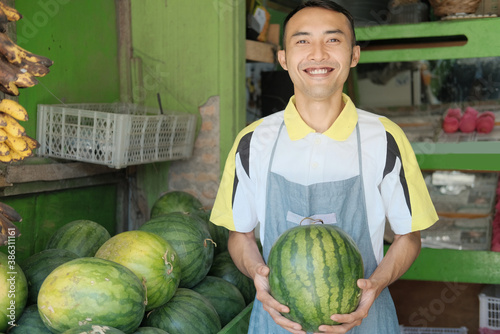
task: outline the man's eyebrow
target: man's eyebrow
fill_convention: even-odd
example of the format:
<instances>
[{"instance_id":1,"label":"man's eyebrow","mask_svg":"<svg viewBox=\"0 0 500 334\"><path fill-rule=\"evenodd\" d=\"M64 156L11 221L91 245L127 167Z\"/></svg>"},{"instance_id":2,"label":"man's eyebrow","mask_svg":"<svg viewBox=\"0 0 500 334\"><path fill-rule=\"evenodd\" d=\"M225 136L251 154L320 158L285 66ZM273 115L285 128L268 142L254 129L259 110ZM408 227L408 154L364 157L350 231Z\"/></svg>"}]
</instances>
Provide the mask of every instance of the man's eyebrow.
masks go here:
<instances>
[{"instance_id":1,"label":"man's eyebrow","mask_svg":"<svg viewBox=\"0 0 500 334\"><path fill-rule=\"evenodd\" d=\"M323 33L323 35L338 34L346 35L345 34L345 32L339 29L334 29L336 30L328 30ZM309 36L312 34L309 32L303 31L299 31L291 35L291 37L305 36Z\"/></svg>"}]
</instances>

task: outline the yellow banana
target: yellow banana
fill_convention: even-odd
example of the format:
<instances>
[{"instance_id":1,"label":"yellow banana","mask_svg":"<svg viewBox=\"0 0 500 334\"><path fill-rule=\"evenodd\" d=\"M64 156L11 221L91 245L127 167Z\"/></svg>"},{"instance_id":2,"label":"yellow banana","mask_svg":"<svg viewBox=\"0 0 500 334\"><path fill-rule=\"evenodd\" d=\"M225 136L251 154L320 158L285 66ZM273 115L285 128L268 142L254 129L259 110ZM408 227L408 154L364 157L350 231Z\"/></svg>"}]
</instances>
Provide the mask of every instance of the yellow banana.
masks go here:
<instances>
[{"instance_id":1,"label":"yellow banana","mask_svg":"<svg viewBox=\"0 0 500 334\"><path fill-rule=\"evenodd\" d=\"M28 114L25 108L16 101L15 101L11 99L4 99L0 101L0 112L3 112L18 120L23 121L27 121L28 119ZM1 137L1 133L0 131L0 135Z\"/></svg>"},{"instance_id":2,"label":"yellow banana","mask_svg":"<svg viewBox=\"0 0 500 334\"><path fill-rule=\"evenodd\" d=\"M9 154L4 156L0 155L0 162L6 163L10 163L14 160L12 160L12 156L10 154L9 152Z\"/></svg>"},{"instance_id":3,"label":"yellow banana","mask_svg":"<svg viewBox=\"0 0 500 334\"><path fill-rule=\"evenodd\" d=\"M21 19L22 17L22 15L15 9L6 5L0 1L0 7L3 11L7 17L9 21L17 21Z\"/></svg>"},{"instance_id":4,"label":"yellow banana","mask_svg":"<svg viewBox=\"0 0 500 334\"><path fill-rule=\"evenodd\" d=\"M33 150L39 148L40 144L34 139L28 136L23 136L23 138L26 142L29 148L29 149Z\"/></svg>"},{"instance_id":5,"label":"yellow banana","mask_svg":"<svg viewBox=\"0 0 500 334\"><path fill-rule=\"evenodd\" d=\"M0 129L0 142L5 142L3 141L7 140L8 136L6 132L2 129Z\"/></svg>"},{"instance_id":6,"label":"yellow banana","mask_svg":"<svg viewBox=\"0 0 500 334\"><path fill-rule=\"evenodd\" d=\"M25 130L14 118L7 114L2 112L0 112L0 119L5 121L7 124L2 128L9 136L10 137L20 137L24 135L25 135Z\"/></svg>"},{"instance_id":7,"label":"yellow banana","mask_svg":"<svg viewBox=\"0 0 500 334\"><path fill-rule=\"evenodd\" d=\"M0 53L11 63L19 66L23 66L23 63L28 62L41 64L49 68L53 63L53 61L46 57L34 54L28 51L17 45L4 33L0 33Z\"/></svg>"},{"instance_id":8,"label":"yellow banana","mask_svg":"<svg viewBox=\"0 0 500 334\"><path fill-rule=\"evenodd\" d=\"M18 96L19 94L19 90L15 83L15 81L12 81L5 84L2 82L0 82L0 91L13 96Z\"/></svg>"},{"instance_id":9,"label":"yellow banana","mask_svg":"<svg viewBox=\"0 0 500 334\"><path fill-rule=\"evenodd\" d=\"M3 142L1 143L0 144L0 156L2 156L4 157L9 155L10 153L10 149L8 145Z\"/></svg>"},{"instance_id":10,"label":"yellow banana","mask_svg":"<svg viewBox=\"0 0 500 334\"><path fill-rule=\"evenodd\" d=\"M11 151L24 152L29 149L29 147L27 143L23 138L24 137L8 137L8 139L4 142L7 146L11 148Z\"/></svg>"},{"instance_id":11,"label":"yellow banana","mask_svg":"<svg viewBox=\"0 0 500 334\"><path fill-rule=\"evenodd\" d=\"M23 159L31 154L31 150L28 150L24 152L14 151L16 150L11 150L10 153L10 155L12 159L12 161L18 161L23 160ZM25 157L24 153L25 155L27 151L27 155Z\"/></svg>"},{"instance_id":12,"label":"yellow banana","mask_svg":"<svg viewBox=\"0 0 500 334\"><path fill-rule=\"evenodd\" d=\"M37 84L38 84L38 80L34 78L32 74L28 72L24 72L17 75L17 78L15 82L16 86L20 88L25 88L32 87Z\"/></svg>"}]
</instances>

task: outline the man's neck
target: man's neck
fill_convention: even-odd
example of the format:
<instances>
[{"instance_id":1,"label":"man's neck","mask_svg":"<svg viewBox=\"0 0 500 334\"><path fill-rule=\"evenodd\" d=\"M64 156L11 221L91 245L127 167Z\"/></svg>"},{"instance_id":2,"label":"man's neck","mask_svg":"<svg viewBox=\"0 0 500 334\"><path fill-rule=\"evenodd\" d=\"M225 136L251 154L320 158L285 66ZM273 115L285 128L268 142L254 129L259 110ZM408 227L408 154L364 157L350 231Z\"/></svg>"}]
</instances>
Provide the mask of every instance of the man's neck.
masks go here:
<instances>
[{"instance_id":1,"label":"man's neck","mask_svg":"<svg viewBox=\"0 0 500 334\"><path fill-rule=\"evenodd\" d=\"M297 110L306 124L307 124L318 133L322 133L329 129L341 113L345 105L342 96L342 91L340 93L332 96L327 99L321 100L312 99L303 95L295 95L295 105Z\"/></svg>"}]
</instances>

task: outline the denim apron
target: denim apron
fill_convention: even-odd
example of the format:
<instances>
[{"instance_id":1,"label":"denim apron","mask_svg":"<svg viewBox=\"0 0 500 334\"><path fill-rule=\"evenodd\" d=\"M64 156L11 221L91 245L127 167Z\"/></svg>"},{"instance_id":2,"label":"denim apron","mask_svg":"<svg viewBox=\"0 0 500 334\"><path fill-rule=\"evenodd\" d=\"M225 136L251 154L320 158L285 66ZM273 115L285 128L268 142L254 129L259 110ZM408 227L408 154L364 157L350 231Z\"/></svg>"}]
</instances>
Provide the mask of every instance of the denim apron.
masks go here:
<instances>
[{"instance_id":1,"label":"denim apron","mask_svg":"<svg viewBox=\"0 0 500 334\"><path fill-rule=\"evenodd\" d=\"M331 223L337 225L349 234L353 238L361 252L364 264L364 277L369 277L377 267L369 232L363 186L361 152L359 125L356 126L359 167L360 175L344 180L319 183L306 186L289 181L277 174L270 171L274 158L275 150L284 126L282 123L272 152L269 165L266 193L267 197L266 218L264 231L265 235L263 247L263 253L266 264L271 247L277 238L286 230L296 226L304 217L310 217L322 219L324 223ZM349 334L399 334L400 330L393 301L386 287L373 304L369 312L368 317L364 319L361 325L352 329ZM273 334L290 333L275 323L269 314L264 310L260 301L255 298L248 333L257 334ZM290 140L285 132L281 140Z\"/></svg>"}]
</instances>

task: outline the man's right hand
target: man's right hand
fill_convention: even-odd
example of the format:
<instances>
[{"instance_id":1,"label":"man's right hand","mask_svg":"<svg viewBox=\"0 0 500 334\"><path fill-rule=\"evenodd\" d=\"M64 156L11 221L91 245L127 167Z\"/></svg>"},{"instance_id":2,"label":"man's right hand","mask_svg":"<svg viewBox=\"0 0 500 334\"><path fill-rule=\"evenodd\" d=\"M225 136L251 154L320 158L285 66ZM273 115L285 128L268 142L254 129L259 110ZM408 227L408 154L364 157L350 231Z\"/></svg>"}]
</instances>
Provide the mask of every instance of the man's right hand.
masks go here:
<instances>
[{"instance_id":1,"label":"man's right hand","mask_svg":"<svg viewBox=\"0 0 500 334\"><path fill-rule=\"evenodd\" d=\"M302 330L301 325L290 320L284 317L281 313L288 313L290 309L286 306L281 304L271 296L269 292L270 290L268 277L270 269L265 265L260 265L256 268L254 282L257 291L256 297L263 305L263 309L268 312L274 321L283 328L294 334L305 334L306 332Z\"/></svg>"}]
</instances>

